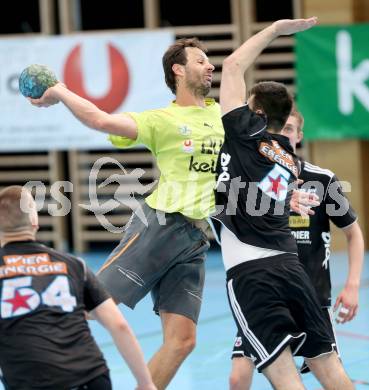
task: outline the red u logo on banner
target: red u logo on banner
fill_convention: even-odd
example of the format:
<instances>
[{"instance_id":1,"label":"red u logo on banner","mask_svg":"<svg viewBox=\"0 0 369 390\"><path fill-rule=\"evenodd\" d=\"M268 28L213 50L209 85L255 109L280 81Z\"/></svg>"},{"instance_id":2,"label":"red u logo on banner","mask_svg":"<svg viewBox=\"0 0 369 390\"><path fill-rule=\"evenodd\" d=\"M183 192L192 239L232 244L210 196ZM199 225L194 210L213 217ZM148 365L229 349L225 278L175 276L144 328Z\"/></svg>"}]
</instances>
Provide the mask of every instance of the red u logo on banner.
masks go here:
<instances>
[{"instance_id":1,"label":"red u logo on banner","mask_svg":"<svg viewBox=\"0 0 369 390\"><path fill-rule=\"evenodd\" d=\"M81 44L78 44L71 52L68 56L64 66L64 73L63 75L64 81L68 88L82 97L87 99L95 104L101 109L109 113L114 112L123 102L128 94L129 86L129 71L128 66L123 56L115 47L108 43L108 48L110 68L110 88L106 95L98 98L89 96L85 90L83 76L81 60Z\"/></svg>"}]
</instances>

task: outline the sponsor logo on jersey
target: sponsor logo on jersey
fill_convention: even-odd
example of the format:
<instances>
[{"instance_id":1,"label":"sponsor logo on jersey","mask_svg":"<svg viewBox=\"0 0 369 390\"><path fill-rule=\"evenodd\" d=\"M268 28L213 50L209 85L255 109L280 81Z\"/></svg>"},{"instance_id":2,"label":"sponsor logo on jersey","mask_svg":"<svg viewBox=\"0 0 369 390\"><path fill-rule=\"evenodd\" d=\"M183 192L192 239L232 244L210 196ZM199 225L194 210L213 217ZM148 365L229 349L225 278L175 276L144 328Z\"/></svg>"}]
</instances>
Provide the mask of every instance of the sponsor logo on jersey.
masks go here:
<instances>
[{"instance_id":1,"label":"sponsor logo on jersey","mask_svg":"<svg viewBox=\"0 0 369 390\"><path fill-rule=\"evenodd\" d=\"M292 234L297 241L302 240L310 240L310 232L307 230L299 230L295 231L291 231Z\"/></svg>"},{"instance_id":2,"label":"sponsor logo on jersey","mask_svg":"<svg viewBox=\"0 0 369 390\"><path fill-rule=\"evenodd\" d=\"M39 254L17 255L8 255L3 257L5 264L10 265L31 265L43 263L52 261L51 260L49 254L45 253L37 253Z\"/></svg>"},{"instance_id":3,"label":"sponsor logo on jersey","mask_svg":"<svg viewBox=\"0 0 369 390\"><path fill-rule=\"evenodd\" d=\"M189 171L202 172L207 172L216 173L215 166L216 168L216 161L215 159L211 160L210 164L206 162L199 162L195 160L194 156L191 156L189 166Z\"/></svg>"},{"instance_id":4,"label":"sponsor logo on jersey","mask_svg":"<svg viewBox=\"0 0 369 390\"><path fill-rule=\"evenodd\" d=\"M259 147L259 151L263 156L267 157L270 161L275 162L287 169L296 177L298 176L298 168L295 163L293 159L292 155L287 152L281 147L277 141L273 140L271 144L266 142L261 142Z\"/></svg>"},{"instance_id":5,"label":"sponsor logo on jersey","mask_svg":"<svg viewBox=\"0 0 369 390\"><path fill-rule=\"evenodd\" d=\"M290 216L289 219L289 227L292 228L302 228L309 227L310 225L310 217L308 216L302 216L298 215L300 216Z\"/></svg>"},{"instance_id":6,"label":"sponsor logo on jersey","mask_svg":"<svg viewBox=\"0 0 369 390\"><path fill-rule=\"evenodd\" d=\"M227 153L221 153L220 157L220 161L222 172L219 174L216 185L217 188L221 181L222 182L226 182L230 180L230 175L228 171L229 170L228 166L230 162L231 158L231 155Z\"/></svg>"},{"instance_id":7,"label":"sponsor logo on jersey","mask_svg":"<svg viewBox=\"0 0 369 390\"><path fill-rule=\"evenodd\" d=\"M323 260L322 267L326 269L327 270L330 257L330 250L331 236L330 232L322 232L321 236L324 243L325 251L325 259Z\"/></svg>"},{"instance_id":8,"label":"sponsor logo on jersey","mask_svg":"<svg viewBox=\"0 0 369 390\"><path fill-rule=\"evenodd\" d=\"M23 275L36 275L59 274L67 274L67 265L63 262L52 262L48 253L41 253L39 254L15 255L9 255L3 257L5 265L0 267L0 278L9 278L14 276Z\"/></svg>"},{"instance_id":9,"label":"sponsor logo on jersey","mask_svg":"<svg viewBox=\"0 0 369 390\"><path fill-rule=\"evenodd\" d=\"M178 127L179 133L183 136L190 136L192 132L192 130L187 126L189 125L183 124Z\"/></svg>"},{"instance_id":10,"label":"sponsor logo on jersey","mask_svg":"<svg viewBox=\"0 0 369 390\"><path fill-rule=\"evenodd\" d=\"M223 144L223 141L218 139L214 139L210 137L206 138L204 138L201 144L201 153L204 154L211 154L218 155Z\"/></svg>"},{"instance_id":11,"label":"sponsor logo on jersey","mask_svg":"<svg viewBox=\"0 0 369 390\"><path fill-rule=\"evenodd\" d=\"M186 139L184 142L183 140L182 149L185 153L193 153L195 149L194 145L194 141L191 139Z\"/></svg>"},{"instance_id":12,"label":"sponsor logo on jersey","mask_svg":"<svg viewBox=\"0 0 369 390\"><path fill-rule=\"evenodd\" d=\"M211 127L209 128L213 129L213 124L212 124L205 122L202 124L206 127Z\"/></svg>"}]
</instances>

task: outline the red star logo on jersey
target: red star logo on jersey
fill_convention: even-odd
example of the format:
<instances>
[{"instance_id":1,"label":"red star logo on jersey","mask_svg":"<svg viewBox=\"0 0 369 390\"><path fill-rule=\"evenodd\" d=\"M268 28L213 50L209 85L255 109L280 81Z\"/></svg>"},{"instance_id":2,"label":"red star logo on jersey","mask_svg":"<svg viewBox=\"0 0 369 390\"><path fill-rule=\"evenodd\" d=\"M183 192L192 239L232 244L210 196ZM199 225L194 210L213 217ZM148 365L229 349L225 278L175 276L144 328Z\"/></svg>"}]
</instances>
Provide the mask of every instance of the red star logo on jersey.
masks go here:
<instances>
[{"instance_id":1,"label":"red star logo on jersey","mask_svg":"<svg viewBox=\"0 0 369 390\"><path fill-rule=\"evenodd\" d=\"M279 196L279 192L287 188L281 184L281 175L276 178L275 180L273 177L269 176L268 177L271 183L269 189L268 188L267 192L272 192Z\"/></svg>"},{"instance_id":2,"label":"red star logo on jersey","mask_svg":"<svg viewBox=\"0 0 369 390\"><path fill-rule=\"evenodd\" d=\"M13 308L12 309L12 315L14 312L20 308L32 309L31 308L28 304L27 301L33 294L25 295L21 295L16 289L14 297L10 299L4 300L4 302L8 302L8 303L12 304Z\"/></svg>"}]
</instances>

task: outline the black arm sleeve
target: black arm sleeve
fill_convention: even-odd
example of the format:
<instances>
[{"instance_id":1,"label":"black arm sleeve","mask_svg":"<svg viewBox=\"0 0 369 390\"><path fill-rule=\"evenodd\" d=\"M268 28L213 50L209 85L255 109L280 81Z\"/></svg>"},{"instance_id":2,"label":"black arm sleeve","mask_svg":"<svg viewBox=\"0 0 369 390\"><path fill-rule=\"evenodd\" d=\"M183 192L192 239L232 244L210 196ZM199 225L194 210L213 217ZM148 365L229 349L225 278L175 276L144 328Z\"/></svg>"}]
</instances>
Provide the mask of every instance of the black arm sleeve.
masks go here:
<instances>
[{"instance_id":1,"label":"black arm sleeve","mask_svg":"<svg viewBox=\"0 0 369 390\"><path fill-rule=\"evenodd\" d=\"M88 311L92 310L106 300L111 297L110 295L92 272L87 266L86 269L86 276L84 290L84 303Z\"/></svg>"},{"instance_id":2,"label":"black arm sleeve","mask_svg":"<svg viewBox=\"0 0 369 390\"><path fill-rule=\"evenodd\" d=\"M342 228L346 227L350 225L356 221L357 217L356 213L351 206L348 200L344 194L342 186L340 182L336 176L333 176L328 186L325 197L326 211L330 219L337 227Z\"/></svg>"},{"instance_id":3,"label":"black arm sleeve","mask_svg":"<svg viewBox=\"0 0 369 390\"><path fill-rule=\"evenodd\" d=\"M223 124L225 131L225 135L229 137L237 137L241 138L245 140L249 139L253 139L261 137L266 130L266 118L263 116L255 113L249 109L248 104L237 108L229 112L222 117Z\"/></svg>"}]
</instances>

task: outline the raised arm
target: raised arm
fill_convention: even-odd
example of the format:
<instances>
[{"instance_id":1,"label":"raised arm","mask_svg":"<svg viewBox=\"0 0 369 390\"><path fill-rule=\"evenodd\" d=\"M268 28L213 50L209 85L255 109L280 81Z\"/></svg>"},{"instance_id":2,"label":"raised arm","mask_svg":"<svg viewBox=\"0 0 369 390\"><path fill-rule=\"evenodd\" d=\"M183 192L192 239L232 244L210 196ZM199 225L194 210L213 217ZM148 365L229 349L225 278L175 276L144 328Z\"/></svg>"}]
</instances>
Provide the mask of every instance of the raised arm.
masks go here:
<instances>
[{"instance_id":1,"label":"raised arm","mask_svg":"<svg viewBox=\"0 0 369 390\"><path fill-rule=\"evenodd\" d=\"M308 19L291 19L280 20L275 22L252 37L245 42L229 56L224 60L223 64L220 91L220 102L223 114L224 114L246 103L246 87L244 79L244 73L264 49L269 45L272 40L281 35L288 35L308 29L317 24L317 17L312 17Z\"/></svg>"},{"instance_id":2,"label":"raised arm","mask_svg":"<svg viewBox=\"0 0 369 390\"><path fill-rule=\"evenodd\" d=\"M110 333L119 351L131 370L137 381L137 385L136 390L156 390L156 388L152 381L150 373L144 360L143 353L136 338L127 322L112 299L110 298L96 307L91 313Z\"/></svg>"},{"instance_id":3,"label":"raised arm","mask_svg":"<svg viewBox=\"0 0 369 390\"><path fill-rule=\"evenodd\" d=\"M337 318L337 322L344 323L353 319L358 312L360 279L363 264L364 252L364 242L361 228L356 220L354 223L347 227L342 229L346 237L348 246L348 259L349 265L348 270L348 274L345 285L343 289L338 296L335 303L334 310L337 310L341 306L339 315Z\"/></svg>"},{"instance_id":4,"label":"raised arm","mask_svg":"<svg viewBox=\"0 0 369 390\"><path fill-rule=\"evenodd\" d=\"M32 104L38 107L47 107L61 102L71 111L74 116L86 126L96 130L133 139L137 139L137 124L131 117L125 114L109 114L101 110L91 102L79 96L68 89L61 83L57 83L55 86L48 88L40 99L29 99Z\"/></svg>"}]
</instances>

